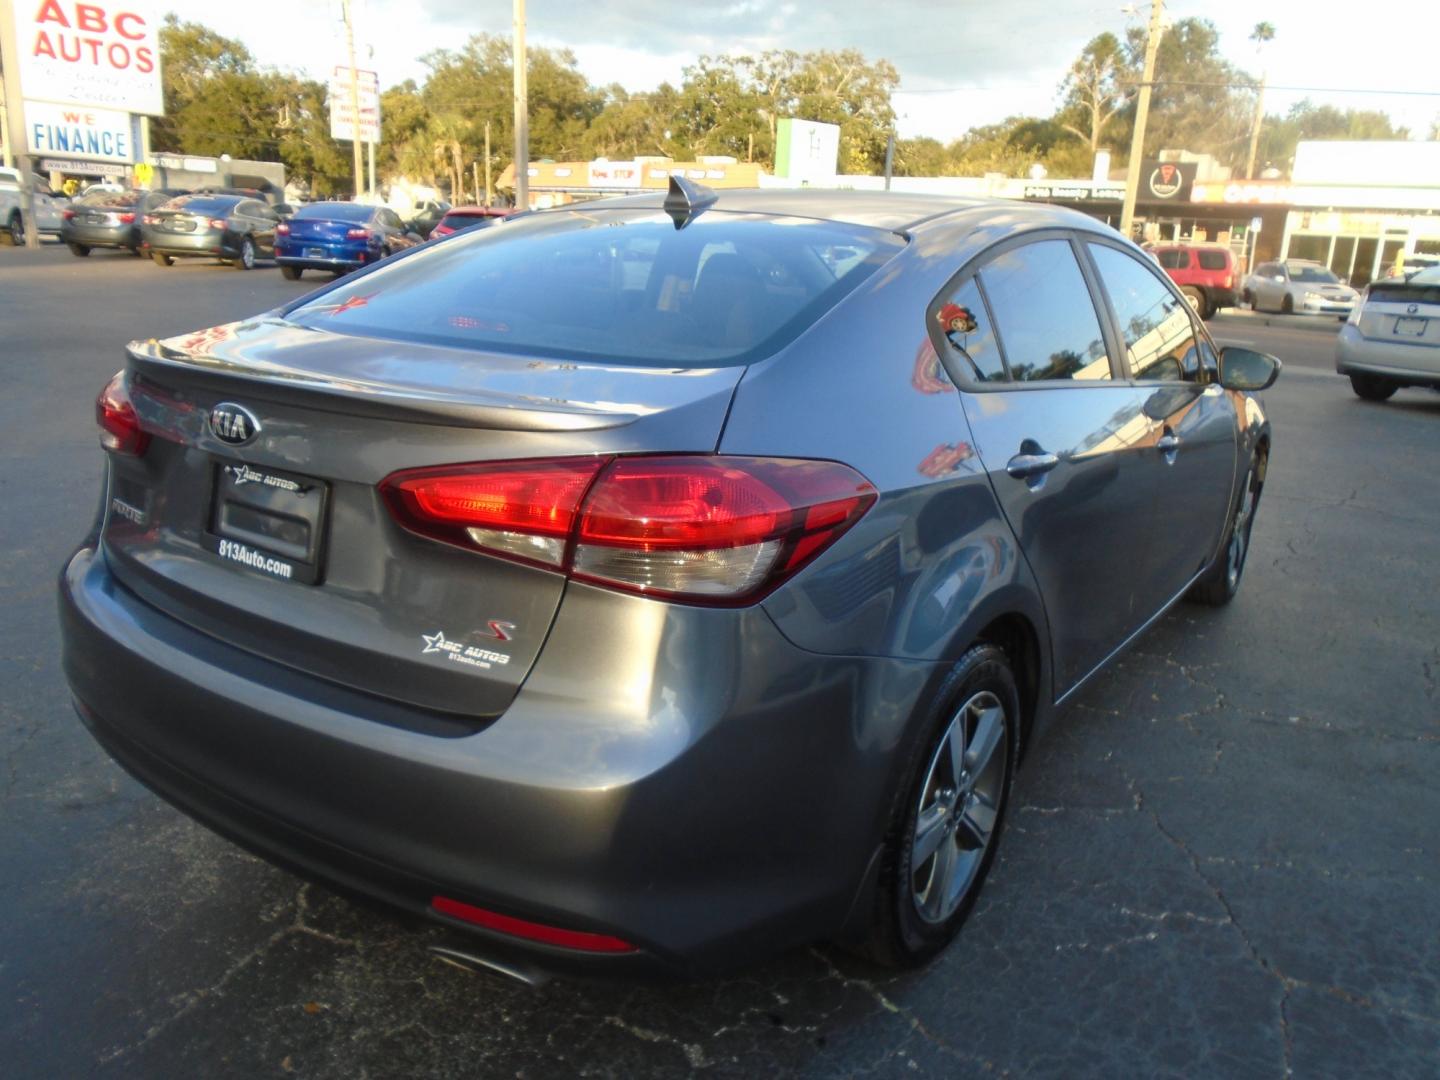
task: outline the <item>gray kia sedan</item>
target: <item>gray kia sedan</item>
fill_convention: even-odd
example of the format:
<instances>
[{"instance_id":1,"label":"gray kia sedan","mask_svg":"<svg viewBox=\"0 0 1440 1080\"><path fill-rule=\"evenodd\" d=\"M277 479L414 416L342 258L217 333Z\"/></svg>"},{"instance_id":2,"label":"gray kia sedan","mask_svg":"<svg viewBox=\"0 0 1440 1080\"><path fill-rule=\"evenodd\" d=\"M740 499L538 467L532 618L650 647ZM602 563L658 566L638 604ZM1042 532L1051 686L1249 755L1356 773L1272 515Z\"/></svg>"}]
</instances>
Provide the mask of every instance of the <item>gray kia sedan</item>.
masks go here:
<instances>
[{"instance_id":1,"label":"gray kia sedan","mask_svg":"<svg viewBox=\"0 0 1440 1080\"><path fill-rule=\"evenodd\" d=\"M1270 450L1270 426L1256 397L1279 373L1273 357L1215 346L1183 296L1144 253L1092 218L1051 206L872 193L710 190L675 181L670 191L534 213L417 248L252 320L136 344L96 404L108 472L101 514L59 581L65 668L83 723L134 776L205 824L279 863L450 927L449 958L531 979L552 969L619 974L717 971L819 938L851 943L892 966L925 962L957 933L995 856L1018 764L1037 733L1080 686L1182 596L1222 605L1237 593Z\"/></svg>"}]
</instances>

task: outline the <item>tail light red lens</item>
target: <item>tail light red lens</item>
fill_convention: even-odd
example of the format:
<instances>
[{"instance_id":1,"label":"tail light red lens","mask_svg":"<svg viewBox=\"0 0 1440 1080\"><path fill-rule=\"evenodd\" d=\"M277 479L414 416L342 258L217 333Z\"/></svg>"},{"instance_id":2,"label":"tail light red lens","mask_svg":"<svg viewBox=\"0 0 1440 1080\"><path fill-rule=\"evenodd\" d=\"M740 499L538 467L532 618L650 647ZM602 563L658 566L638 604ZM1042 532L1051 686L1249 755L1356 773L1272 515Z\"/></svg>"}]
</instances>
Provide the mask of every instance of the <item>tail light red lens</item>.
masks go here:
<instances>
[{"instance_id":1,"label":"tail light red lens","mask_svg":"<svg viewBox=\"0 0 1440 1080\"><path fill-rule=\"evenodd\" d=\"M411 531L435 539L560 570L580 580L642 594L712 604L754 603L802 568L852 526L876 500L875 488L854 470L835 462L693 455L683 456L561 459L455 466L393 474L380 488L397 522Z\"/></svg>"},{"instance_id":2,"label":"tail light red lens","mask_svg":"<svg viewBox=\"0 0 1440 1080\"><path fill-rule=\"evenodd\" d=\"M446 916L515 937L579 951L602 953L627 953L637 951L637 947L629 942L614 936L554 927L508 916L439 895L432 897L431 906L434 911Z\"/></svg>"},{"instance_id":3,"label":"tail light red lens","mask_svg":"<svg viewBox=\"0 0 1440 1080\"><path fill-rule=\"evenodd\" d=\"M346 235L347 239L353 239L368 240L372 237L369 229L361 227L348 229Z\"/></svg>"},{"instance_id":4,"label":"tail light red lens","mask_svg":"<svg viewBox=\"0 0 1440 1080\"><path fill-rule=\"evenodd\" d=\"M63 220L72 220L75 216L76 212L72 209L63 210Z\"/></svg>"},{"instance_id":5,"label":"tail light red lens","mask_svg":"<svg viewBox=\"0 0 1440 1080\"><path fill-rule=\"evenodd\" d=\"M281 235L289 235L291 230L289 224L283 222L276 225L275 230L276 234Z\"/></svg>"},{"instance_id":6,"label":"tail light red lens","mask_svg":"<svg viewBox=\"0 0 1440 1080\"><path fill-rule=\"evenodd\" d=\"M142 456L148 446L150 436L142 428L125 384L124 371L116 373L101 391L96 401L96 416L100 431L100 442L103 448L116 453L134 456Z\"/></svg>"},{"instance_id":7,"label":"tail light red lens","mask_svg":"<svg viewBox=\"0 0 1440 1080\"><path fill-rule=\"evenodd\" d=\"M136 215L132 212L123 212L118 215L118 219L121 224L132 224L135 220Z\"/></svg>"}]
</instances>

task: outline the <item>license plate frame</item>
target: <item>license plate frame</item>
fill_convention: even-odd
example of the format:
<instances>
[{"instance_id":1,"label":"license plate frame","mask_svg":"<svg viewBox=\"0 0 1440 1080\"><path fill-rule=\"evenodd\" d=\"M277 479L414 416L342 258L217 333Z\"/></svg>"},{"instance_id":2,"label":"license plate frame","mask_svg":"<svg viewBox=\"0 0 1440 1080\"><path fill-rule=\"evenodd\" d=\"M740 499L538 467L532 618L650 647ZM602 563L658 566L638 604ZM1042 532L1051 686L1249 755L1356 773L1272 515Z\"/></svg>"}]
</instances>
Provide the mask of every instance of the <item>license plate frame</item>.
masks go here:
<instances>
[{"instance_id":1,"label":"license plate frame","mask_svg":"<svg viewBox=\"0 0 1440 1080\"><path fill-rule=\"evenodd\" d=\"M320 583L327 544L330 484L317 478L217 457L212 463L212 493L205 531L208 550L223 561L244 566L265 577L309 585Z\"/></svg>"},{"instance_id":2,"label":"license plate frame","mask_svg":"<svg viewBox=\"0 0 1440 1080\"><path fill-rule=\"evenodd\" d=\"M1428 318L1411 316L1397 316L1393 330L1394 336L1423 338L1428 330Z\"/></svg>"},{"instance_id":3,"label":"license plate frame","mask_svg":"<svg viewBox=\"0 0 1440 1080\"><path fill-rule=\"evenodd\" d=\"M305 247L304 252L306 258L322 259L326 258L328 253L323 247Z\"/></svg>"}]
</instances>

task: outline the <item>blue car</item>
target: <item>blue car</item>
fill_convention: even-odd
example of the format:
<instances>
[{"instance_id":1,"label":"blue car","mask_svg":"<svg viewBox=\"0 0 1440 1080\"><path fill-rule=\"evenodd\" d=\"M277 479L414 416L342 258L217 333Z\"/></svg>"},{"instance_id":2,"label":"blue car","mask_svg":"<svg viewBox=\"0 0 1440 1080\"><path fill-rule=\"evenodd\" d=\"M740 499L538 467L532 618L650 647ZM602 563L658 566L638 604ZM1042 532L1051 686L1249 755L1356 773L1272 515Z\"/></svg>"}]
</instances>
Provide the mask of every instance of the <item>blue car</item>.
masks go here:
<instances>
[{"instance_id":1,"label":"blue car","mask_svg":"<svg viewBox=\"0 0 1440 1080\"><path fill-rule=\"evenodd\" d=\"M337 274L370 264L422 241L418 236L408 231L398 216L388 208L341 202L322 202L304 206L276 229L275 255L285 279L298 280L305 269L327 270Z\"/></svg>"}]
</instances>

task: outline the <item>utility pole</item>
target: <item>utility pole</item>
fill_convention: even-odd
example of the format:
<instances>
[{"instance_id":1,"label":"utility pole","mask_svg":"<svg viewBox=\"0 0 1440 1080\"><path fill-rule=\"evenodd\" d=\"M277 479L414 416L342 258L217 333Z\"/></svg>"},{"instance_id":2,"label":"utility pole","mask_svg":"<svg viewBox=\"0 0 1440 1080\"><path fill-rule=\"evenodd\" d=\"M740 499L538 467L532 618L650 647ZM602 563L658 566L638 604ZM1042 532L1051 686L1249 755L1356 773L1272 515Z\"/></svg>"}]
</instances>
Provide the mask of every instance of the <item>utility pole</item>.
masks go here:
<instances>
[{"instance_id":1,"label":"utility pole","mask_svg":"<svg viewBox=\"0 0 1440 1080\"><path fill-rule=\"evenodd\" d=\"M529 209L528 174L528 105L525 37L525 0L513 0L513 61L515 208L522 211Z\"/></svg>"},{"instance_id":2,"label":"utility pole","mask_svg":"<svg viewBox=\"0 0 1440 1080\"><path fill-rule=\"evenodd\" d=\"M488 208L492 202L491 161L491 122L486 120L484 130L485 143L484 160L485 181L484 194L484 205Z\"/></svg>"},{"instance_id":3,"label":"utility pole","mask_svg":"<svg viewBox=\"0 0 1440 1080\"><path fill-rule=\"evenodd\" d=\"M352 115L352 140L355 196L357 200L362 193L364 181L361 144L361 121L359 105L358 74L355 57L354 28L352 13L352 0L342 0L342 7L345 26L347 53L350 77L350 95Z\"/></svg>"},{"instance_id":4,"label":"utility pole","mask_svg":"<svg viewBox=\"0 0 1440 1080\"><path fill-rule=\"evenodd\" d=\"M479 169L479 161L472 161L472 188L474 195L474 204L479 204L481 200L480 190Z\"/></svg>"},{"instance_id":5,"label":"utility pole","mask_svg":"<svg viewBox=\"0 0 1440 1080\"><path fill-rule=\"evenodd\" d=\"M1259 136L1263 120L1263 100L1268 74L1263 69L1257 93L1245 175L1247 180L1254 178ZM1275 27L1267 21L1257 24L1250 38L1257 42L1257 55L1267 42L1273 40L1275 33Z\"/></svg>"},{"instance_id":6,"label":"utility pole","mask_svg":"<svg viewBox=\"0 0 1440 1080\"><path fill-rule=\"evenodd\" d=\"M1147 122L1158 49L1163 33L1163 0L1152 0L1142 81L1140 85L1135 124L1127 167L1125 195L1119 231L1128 239L1131 235L1143 157L1145 127Z\"/></svg>"},{"instance_id":7,"label":"utility pole","mask_svg":"<svg viewBox=\"0 0 1440 1080\"><path fill-rule=\"evenodd\" d=\"M372 195L376 189L375 141L371 140L367 140L368 166L368 190Z\"/></svg>"},{"instance_id":8,"label":"utility pole","mask_svg":"<svg viewBox=\"0 0 1440 1080\"><path fill-rule=\"evenodd\" d=\"M18 50L12 7L8 0L0 0L0 63L3 67L4 96L6 105L5 120L10 152L20 173L21 181L19 194L27 248L38 251L40 244L34 211L33 178L27 147L22 96L19 77ZM7 223L0 223L1 229Z\"/></svg>"}]
</instances>

